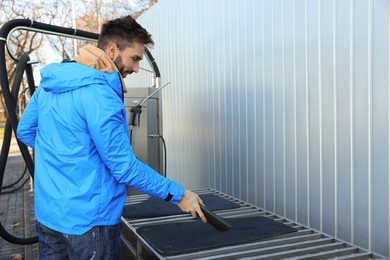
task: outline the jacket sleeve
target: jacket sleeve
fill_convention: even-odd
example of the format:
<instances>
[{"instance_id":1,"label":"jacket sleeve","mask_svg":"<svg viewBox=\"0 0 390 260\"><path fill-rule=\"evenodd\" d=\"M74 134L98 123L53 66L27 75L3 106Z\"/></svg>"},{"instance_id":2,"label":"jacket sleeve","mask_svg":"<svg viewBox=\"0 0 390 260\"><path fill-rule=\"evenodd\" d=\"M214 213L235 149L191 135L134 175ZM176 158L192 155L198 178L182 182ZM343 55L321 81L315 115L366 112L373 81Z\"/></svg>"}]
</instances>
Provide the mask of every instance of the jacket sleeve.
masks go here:
<instances>
[{"instance_id":1,"label":"jacket sleeve","mask_svg":"<svg viewBox=\"0 0 390 260\"><path fill-rule=\"evenodd\" d=\"M18 124L16 136L21 141L25 144L30 147L35 148L35 143L38 125L38 110L37 99L41 88L38 88L34 93L31 98L26 107Z\"/></svg>"},{"instance_id":2,"label":"jacket sleeve","mask_svg":"<svg viewBox=\"0 0 390 260\"><path fill-rule=\"evenodd\" d=\"M114 91L106 86L92 86L84 89L89 92L84 94L80 105L83 109L82 114L84 114L88 129L99 154L105 165L118 182L123 183L157 198L164 199L172 196L170 202L175 204L180 201L184 191L184 187L177 183L162 176L151 168L137 159L134 154L131 146L129 140L125 109L122 101Z\"/></svg>"}]
</instances>

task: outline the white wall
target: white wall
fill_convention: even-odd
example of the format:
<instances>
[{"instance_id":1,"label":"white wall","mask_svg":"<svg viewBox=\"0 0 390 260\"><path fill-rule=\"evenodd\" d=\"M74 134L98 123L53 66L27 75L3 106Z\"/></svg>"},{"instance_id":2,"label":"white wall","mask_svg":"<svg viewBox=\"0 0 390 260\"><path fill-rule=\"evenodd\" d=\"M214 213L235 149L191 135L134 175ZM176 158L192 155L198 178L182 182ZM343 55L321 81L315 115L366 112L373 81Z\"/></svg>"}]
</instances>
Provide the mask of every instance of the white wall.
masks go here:
<instances>
[{"instance_id":1,"label":"white wall","mask_svg":"<svg viewBox=\"0 0 390 260\"><path fill-rule=\"evenodd\" d=\"M199 0L190 1L170 0L159 0L157 4L139 18L139 22L153 34L156 45L152 52L161 71L163 82L173 82L163 92L164 135L168 150L168 176L192 188L212 187L303 224L384 255L389 256L389 97L389 12L389 0L234 0L219 1Z\"/></svg>"}]
</instances>

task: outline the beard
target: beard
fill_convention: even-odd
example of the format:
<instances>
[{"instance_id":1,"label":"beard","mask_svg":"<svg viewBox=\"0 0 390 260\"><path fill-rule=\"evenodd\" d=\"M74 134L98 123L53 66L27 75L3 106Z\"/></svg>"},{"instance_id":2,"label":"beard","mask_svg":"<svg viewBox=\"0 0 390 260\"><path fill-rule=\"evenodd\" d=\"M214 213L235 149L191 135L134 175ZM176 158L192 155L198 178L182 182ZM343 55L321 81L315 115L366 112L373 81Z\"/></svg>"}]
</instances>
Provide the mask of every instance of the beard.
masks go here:
<instances>
[{"instance_id":1,"label":"beard","mask_svg":"<svg viewBox=\"0 0 390 260\"><path fill-rule=\"evenodd\" d=\"M113 61L122 77L125 78L127 75L132 73L132 71L128 72L129 71L124 71L124 69L122 57L121 55L118 55Z\"/></svg>"}]
</instances>

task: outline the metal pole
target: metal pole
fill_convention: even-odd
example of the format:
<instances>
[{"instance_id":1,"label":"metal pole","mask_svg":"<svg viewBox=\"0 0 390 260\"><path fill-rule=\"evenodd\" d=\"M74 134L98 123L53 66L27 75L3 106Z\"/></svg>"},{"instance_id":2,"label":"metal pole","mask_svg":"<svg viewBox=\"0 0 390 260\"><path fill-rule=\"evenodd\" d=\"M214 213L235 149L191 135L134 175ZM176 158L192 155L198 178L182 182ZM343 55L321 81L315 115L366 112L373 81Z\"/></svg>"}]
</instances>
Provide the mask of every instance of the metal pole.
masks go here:
<instances>
[{"instance_id":1,"label":"metal pole","mask_svg":"<svg viewBox=\"0 0 390 260\"><path fill-rule=\"evenodd\" d=\"M74 0L70 0L72 1L72 9L73 23L73 27L76 31L76 19L75 8L75 4ZM73 39L74 55L75 57L77 53L77 39Z\"/></svg>"}]
</instances>

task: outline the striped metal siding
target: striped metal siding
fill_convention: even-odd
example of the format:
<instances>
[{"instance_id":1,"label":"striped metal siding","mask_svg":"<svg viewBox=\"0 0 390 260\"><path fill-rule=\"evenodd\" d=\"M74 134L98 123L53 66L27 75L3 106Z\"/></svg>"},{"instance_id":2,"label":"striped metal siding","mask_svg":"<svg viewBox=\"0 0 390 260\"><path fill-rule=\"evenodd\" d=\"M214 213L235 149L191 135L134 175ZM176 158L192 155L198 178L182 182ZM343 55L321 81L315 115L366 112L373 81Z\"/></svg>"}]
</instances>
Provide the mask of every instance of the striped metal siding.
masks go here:
<instances>
[{"instance_id":1,"label":"striped metal siding","mask_svg":"<svg viewBox=\"0 0 390 260\"><path fill-rule=\"evenodd\" d=\"M163 82L173 82L163 92L163 123L168 152L168 176L192 188L211 187L303 224L389 257L389 203L389 71L389 26L389 0L275 0L217 1L199 0L193 1L161 0L138 19L153 34L156 44L152 52L160 68Z\"/></svg>"}]
</instances>

